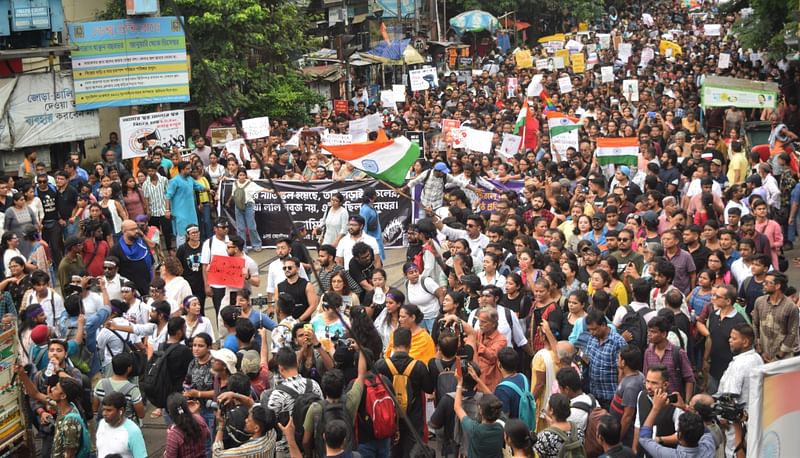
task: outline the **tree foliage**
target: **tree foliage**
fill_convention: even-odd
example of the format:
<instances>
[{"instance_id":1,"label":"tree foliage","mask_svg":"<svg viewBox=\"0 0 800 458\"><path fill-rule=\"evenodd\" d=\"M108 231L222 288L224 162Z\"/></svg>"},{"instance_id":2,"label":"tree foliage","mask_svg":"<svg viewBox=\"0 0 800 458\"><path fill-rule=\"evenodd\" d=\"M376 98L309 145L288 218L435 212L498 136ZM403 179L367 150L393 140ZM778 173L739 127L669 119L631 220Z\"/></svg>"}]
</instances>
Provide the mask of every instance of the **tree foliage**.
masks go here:
<instances>
[{"instance_id":1,"label":"tree foliage","mask_svg":"<svg viewBox=\"0 0 800 458\"><path fill-rule=\"evenodd\" d=\"M781 57L787 52L787 46L784 41L784 32L789 31L793 34L797 29L797 23L792 21L793 13L798 7L796 2L790 2L786 0L750 0L743 2L738 2L728 8L737 9L749 6L754 11L751 15L737 22L735 31L744 48L767 49L772 57Z\"/></svg>"},{"instance_id":2,"label":"tree foliage","mask_svg":"<svg viewBox=\"0 0 800 458\"><path fill-rule=\"evenodd\" d=\"M191 97L202 115L212 118L227 114L216 88L221 88L228 105L244 111L250 116L268 116L298 122L306 121L311 105L321 102L321 96L310 90L307 83L292 62L308 51L310 42L305 32L308 28L308 17L289 0L175 0L178 9L185 20L186 26L193 39L191 44L187 38L187 48L191 61ZM104 19L124 17L124 0L109 0L106 10L97 17ZM162 2L162 15L176 15L169 6L172 2Z\"/></svg>"}]
</instances>

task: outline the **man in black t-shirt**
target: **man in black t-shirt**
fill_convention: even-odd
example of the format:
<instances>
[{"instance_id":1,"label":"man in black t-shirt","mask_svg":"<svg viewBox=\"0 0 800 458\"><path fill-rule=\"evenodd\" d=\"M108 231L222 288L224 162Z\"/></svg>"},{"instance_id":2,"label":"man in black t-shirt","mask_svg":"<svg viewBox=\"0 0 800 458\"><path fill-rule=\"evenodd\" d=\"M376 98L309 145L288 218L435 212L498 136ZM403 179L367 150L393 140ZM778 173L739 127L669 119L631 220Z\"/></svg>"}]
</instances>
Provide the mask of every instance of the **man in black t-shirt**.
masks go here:
<instances>
[{"instance_id":1,"label":"man in black t-shirt","mask_svg":"<svg viewBox=\"0 0 800 458\"><path fill-rule=\"evenodd\" d=\"M362 242L357 242L353 248L353 256L349 263L347 273L358 285L359 289L352 292L359 294L359 298L362 302L367 292L373 289L371 282L372 274L375 269L375 254L372 247Z\"/></svg>"},{"instance_id":2,"label":"man in black t-shirt","mask_svg":"<svg viewBox=\"0 0 800 458\"><path fill-rule=\"evenodd\" d=\"M48 244L51 248L54 265L60 262L62 255L62 227L59 223L59 214L57 206L57 192L55 187L50 185L48 175L44 174L38 174L36 180L35 195L41 200L44 212L42 223L43 224L42 237Z\"/></svg>"},{"instance_id":3,"label":"man in black t-shirt","mask_svg":"<svg viewBox=\"0 0 800 458\"><path fill-rule=\"evenodd\" d=\"M198 225L192 224L187 226L186 234L186 242L177 249L176 256L183 268L183 277L189 284L193 294L199 299L201 306L201 314L204 315L205 301L206 297L201 260L202 245L200 241L200 230Z\"/></svg>"}]
</instances>

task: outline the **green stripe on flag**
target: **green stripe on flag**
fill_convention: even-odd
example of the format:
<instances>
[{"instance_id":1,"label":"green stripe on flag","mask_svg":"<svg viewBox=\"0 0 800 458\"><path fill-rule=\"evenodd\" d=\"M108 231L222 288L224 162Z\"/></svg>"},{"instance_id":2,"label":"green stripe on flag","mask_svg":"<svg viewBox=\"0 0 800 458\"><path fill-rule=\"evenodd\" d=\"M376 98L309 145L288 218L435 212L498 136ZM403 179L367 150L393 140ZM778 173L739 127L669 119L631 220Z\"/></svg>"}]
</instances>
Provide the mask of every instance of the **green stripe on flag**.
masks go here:
<instances>
[{"instance_id":1,"label":"green stripe on flag","mask_svg":"<svg viewBox=\"0 0 800 458\"><path fill-rule=\"evenodd\" d=\"M550 136L551 138L558 135L570 132L575 130L580 129L581 125L579 124L570 124L566 125L555 125L550 127L549 130Z\"/></svg>"},{"instance_id":2,"label":"green stripe on flag","mask_svg":"<svg viewBox=\"0 0 800 458\"><path fill-rule=\"evenodd\" d=\"M597 162L601 165L608 165L612 164L617 165L638 165L638 156L634 155L605 155L599 156L598 154L597 158Z\"/></svg>"},{"instance_id":3,"label":"green stripe on flag","mask_svg":"<svg viewBox=\"0 0 800 458\"><path fill-rule=\"evenodd\" d=\"M410 147L398 161L388 169L382 173L376 174L364 171L370 176L377 179L385 181L395 186L403 186L408 172L415 162L420 156L420 149L419 145L413 142L410 142Z\"/></svg>"}]
</instances>

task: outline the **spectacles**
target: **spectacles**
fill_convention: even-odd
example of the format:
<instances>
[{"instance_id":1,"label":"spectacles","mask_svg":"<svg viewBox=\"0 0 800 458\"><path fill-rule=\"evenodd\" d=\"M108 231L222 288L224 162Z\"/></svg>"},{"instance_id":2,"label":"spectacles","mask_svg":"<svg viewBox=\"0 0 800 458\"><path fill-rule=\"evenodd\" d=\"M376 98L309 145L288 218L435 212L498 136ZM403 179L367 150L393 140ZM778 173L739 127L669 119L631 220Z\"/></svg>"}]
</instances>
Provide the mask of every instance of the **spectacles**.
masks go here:
<instances>
[{"instance_id":1,"label":"spectacles","mask_svg":"<svg viewBox=\"0 0 800 458\"><path fill-rule=\"evenodd\" d=\"M776 282L772 280L764 280L763 284L768 284L772 285L776 284Z\"/></svg>"},{"instance_id":2,"label":"spectacles","mask_svg":"<svg viewBox=\"0 0 800 458\"><path fill-rule=\"evenodd\" d=\"M619 238L618 241L621 242L627 242L632 240L629 238Z\"/></svg>"},{"instance_id":3,"label":"spectacles","mask_svg":"<svg viewBox=\"0 0 800 458\"><path fill-rule=\"evenodd\" d=\"M291 266L284 266L283 269L285 271L290 271L294 268Z\"/></svg>"}]
</instances>

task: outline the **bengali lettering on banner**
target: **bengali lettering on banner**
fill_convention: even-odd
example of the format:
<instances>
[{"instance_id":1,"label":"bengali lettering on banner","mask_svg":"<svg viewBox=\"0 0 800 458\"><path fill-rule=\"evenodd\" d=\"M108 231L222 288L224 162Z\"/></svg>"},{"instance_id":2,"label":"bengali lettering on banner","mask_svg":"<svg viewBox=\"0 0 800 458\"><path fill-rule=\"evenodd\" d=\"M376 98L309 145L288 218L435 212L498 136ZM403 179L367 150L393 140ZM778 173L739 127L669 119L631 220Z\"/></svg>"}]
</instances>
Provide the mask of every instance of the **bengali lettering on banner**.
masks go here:
<instances>
[{"instance_id":1,"label":"bengali lettering on banner","mask_svg":"<svg viewBox=\"0 0 800 458\"><path fill-rule=\"evenodd\" d=\"M159 103L188 102L190 98L188 64L185 39L179 19L175 17L137 17L117 20L68 24L70 41L79 48L72 52L77 110L84 110L105 107L155 104Z\"/></svg>"},{"instance_id":2,"label":"bengali lettering on banner","mask_svg":"<svg viewBox=\"0 0 800 458\"><path fill-rule=\"evenodd\" d=\"M496 205L500 198L502 192L511 191L518 193L520 193L524 185L524 181L520 180L514 180L503 183L503 182L496 180L488 180L503 191L484 191L478 209L481 211L494 211Z\"/></svg>"},{"instance_id":3,"label":"bengali lettering on banner","mask_svg":"<svg viewBox=\"0 0 800 458\"><path fill-rule=\"evenodd\" d=\"M352 214L358 213L364 189L375 188L378 197L374 205L379 214L385 248L398 248L404 246L404 235L406 226L411 222L411 201L405 197L399 196L388 186L373 180L338 182L326 180L306 182L273 181L281 195L294 222L304 224L309 232L323 220L331 195L338 192L344 195L346 208ZM279 238L288 237L291 229L289 218L283 217L280 204L274 193L266 191L256 194L255 211L256 225L264 246L273 246ZM224 181L220 183L221 202L227 202L232 190L232 181ZM236 221L233 206L220 208L220 213L225 215L232 221ZM270 187L266 180L253 180L265 189ZM309 235L304 242L311 247L316 245Z\"/></svg>"},{"instance_id":4,"label":"bengali lettering on banner","mask_svg":"<svg viewBox=\"0 0 800 458\"><path fill-rule=\"evenodd\" d=\"M3 117L8 117L9 132L12 132L13 147L18 148L81 140L100 136L99 114L97 110L83 111L76 111L72 77L67 73L46 73L17 76L17 82L11 95Z\"/></svg>"},{"instance_id":5,"label":"bengali lettering on banner","mask_svg":"<svg viewBox=\"0 0 800 458\"><path fill-rule=\"evenodd\" d=\"M211 259L208 270L208 284L221 285L233 288L243 288L245 278L243 270L245 266L245 259L241 257L220 256L214 255Z\"/></svg>"},{"instance_id":6,"label":"bengali lettering on banner","mask_svg":"<svg viewBox=\"0 0 800 458\"><path fill-rule=\"evenodd\" d=\"M123 117L119 118L120 134L120 143L122 147L122 158L144 157L148 149L159 145L163 147L165 151L170 151L173 146L186 147L184 116L184 110L169 111Z\"/></svg>"}]
</instances>

